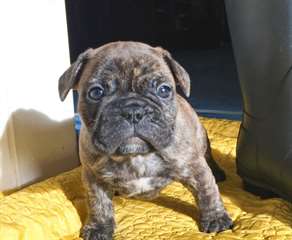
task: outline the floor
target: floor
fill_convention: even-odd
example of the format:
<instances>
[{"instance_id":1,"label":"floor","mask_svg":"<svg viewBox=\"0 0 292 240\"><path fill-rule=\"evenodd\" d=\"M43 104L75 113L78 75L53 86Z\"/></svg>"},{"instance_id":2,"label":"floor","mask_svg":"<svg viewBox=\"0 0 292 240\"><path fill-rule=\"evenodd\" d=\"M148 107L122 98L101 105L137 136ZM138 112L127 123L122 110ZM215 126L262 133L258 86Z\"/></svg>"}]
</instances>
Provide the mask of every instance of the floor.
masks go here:
<instances>
[{"instance_id":1,"label":"floor","mask_svg":"<svg viewBox=\"0 0 292 240\"><path fill-rule=\"evenodd\" d=\"M159 197L150 201L144 201L137 199L129 199L117 196L113 198L117 226L114 240L160 240L164 239L179 240L224 240L237 240L241 239L252 240L292 240L292 205L287 201L277 198L263 200L258 196L246 192L242 185L242 181L236 172L235 158L237 137L240 124L238 121L233 121L204 118L202 121L212 142L212 149L213 157L224 170L227 176L226 181L219 183L220 192L224 205L234 222L234 228L217 234L213 233L207 234L199 231L199 215L198 210L194 203L194 199L191 193L179 183L175 182L163 189ZM10 195L0 197L0 239L36 240L43 239L66 239L77 240L82 222L86 217L86 194L82 188L81 169L77 168L37 184L20 190Z\"/></svg>"},{"instance_id":2,"label":"floor","mask_svg":"<svg viewBox=\"0 0 292 240\"><path fill-rule=\"evenodd\" d=\"M173 52L173 55L177 61L189 72L191 79L191 95L188 100L200 115L211 117L237 120L241 120L242 108L242 102L239 84L235 64L231 47L229 47L211 50L198 50Z\"/></svg>"}]
</instances>

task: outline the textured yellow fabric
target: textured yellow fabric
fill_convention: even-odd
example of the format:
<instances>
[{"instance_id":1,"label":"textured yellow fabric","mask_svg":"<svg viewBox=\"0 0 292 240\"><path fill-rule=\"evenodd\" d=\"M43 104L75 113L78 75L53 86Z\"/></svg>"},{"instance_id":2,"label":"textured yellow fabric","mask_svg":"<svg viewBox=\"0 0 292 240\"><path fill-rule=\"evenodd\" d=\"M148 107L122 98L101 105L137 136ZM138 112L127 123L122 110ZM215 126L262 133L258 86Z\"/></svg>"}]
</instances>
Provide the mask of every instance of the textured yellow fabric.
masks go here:
<instances>
[{"instance_id":1,"label":"textured yellow fabric","mask_svg":"<svg viewBox=\"0 0 292 240\"><path fill-rule=\"evenodd\" d=\"M160 239L175 240L213 239L220 240L248 239L253 240L260 239L277 240L292 239L292 205L279 199L262 200L243 190L240 179L235 172L235 149L239 123L223 120L201 119L208 131L212 146L213 155L227 173L227 180L219 185L225 205L233 220L235 225L234 229L217 234L207 234L198 232L197 219L198 213L191 194L178 183L174 183L163 190L159 198L151 202L115 197L114 202L117 224L115 240L156 240ZM54 239L72 240L78 239L79 229L86 214L84 200L85 194L82 189L80 178L80 167L74 170L40 183L23 189L8 196L0 198L0 240L31 240Z\"/></svg>"}]
</instances>

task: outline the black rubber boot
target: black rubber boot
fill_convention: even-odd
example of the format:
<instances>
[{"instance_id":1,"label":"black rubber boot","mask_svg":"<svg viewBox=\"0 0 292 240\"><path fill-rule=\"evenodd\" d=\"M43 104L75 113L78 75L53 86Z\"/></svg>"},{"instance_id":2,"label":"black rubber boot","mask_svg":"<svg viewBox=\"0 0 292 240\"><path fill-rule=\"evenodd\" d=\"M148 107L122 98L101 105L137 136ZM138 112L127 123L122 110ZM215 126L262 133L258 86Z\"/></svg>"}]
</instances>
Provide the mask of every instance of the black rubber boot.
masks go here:
<instances>
[{"instance_id":1,"label":"black rubber boot","mask_svg":"<svg viewBox=\"0 0 292 240\"><path fill-rule=\"evenodd\" d=\"M292 63L292 0L225 0L227 15L240 82L244 106L244 112L237 145L237 171L248 188L255 187L258 193L268 191L275 193L291 201L292 197L292 75L291 71Z\"/></svg>"}]
</instances>

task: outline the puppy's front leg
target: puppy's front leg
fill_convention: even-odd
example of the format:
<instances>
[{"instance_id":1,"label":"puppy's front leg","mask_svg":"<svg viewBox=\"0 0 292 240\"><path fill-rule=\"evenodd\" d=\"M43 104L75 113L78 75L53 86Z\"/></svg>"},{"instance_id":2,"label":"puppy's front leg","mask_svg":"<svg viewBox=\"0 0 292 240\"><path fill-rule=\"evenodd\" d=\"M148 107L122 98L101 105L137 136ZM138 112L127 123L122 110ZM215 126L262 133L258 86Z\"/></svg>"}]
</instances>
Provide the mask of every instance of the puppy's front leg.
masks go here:
<instances>
[{"instance_id":1,"label":"puppy's front leg","mask_svg":"<svg viewBox=\"0 0 292 240\"><path fill-rule=\"evenodd\" d=\"M112 202L112 194L103 184L97 183L93 176L92 178L88 172L83 171L83 183L87 191L88 217L86 222L82 229L80 236L85 240L112 240L114 229L115 224L114 217L114 212Z\"/></svg>"},{"instance_id":2,"label":"puppy's front leg","mask_svg":"<svg viewBox=\"0 0 292 240\"><path fill-rule=\"evenodd\" d=\"M193 165L188 167L184 172L181 177L182 183L191 190L193 194L197 201L198 206L200 211L200 230L204 232L219 232L228 229L232 228L232 221L228 215L225 209L222 201L220 195L219 190L214 177L211 170L207 164L205 158L201 157L195 161Z\"/></svg>"}]
</instances>

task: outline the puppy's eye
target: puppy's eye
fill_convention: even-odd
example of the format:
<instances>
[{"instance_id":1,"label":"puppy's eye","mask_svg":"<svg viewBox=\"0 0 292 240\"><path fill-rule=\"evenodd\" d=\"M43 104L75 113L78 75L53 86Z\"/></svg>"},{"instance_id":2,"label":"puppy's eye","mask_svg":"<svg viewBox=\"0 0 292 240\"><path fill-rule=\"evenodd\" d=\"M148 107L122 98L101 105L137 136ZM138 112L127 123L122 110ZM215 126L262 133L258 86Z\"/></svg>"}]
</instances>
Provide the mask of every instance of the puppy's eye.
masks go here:
<instances>
[{"instance_id":1,"label":"puppy's eye","mask_svg":"<svg viewBox=\"0 0 292 240\"><path fill-rule=\"evenodd\" d=\"M96 101L100 99L104 96L104 89L103 87L99 85L99 86L92 87L89 91L88 93L88 97L93 100Z\"/></svg>"},{"instance_id":2,"label":"puppy's eye","mask_svg":"<svg viewBox=\"0 0 292 240\"><path fill-rule=\"evenodd\" d=\"M170 86L164 84L160 86L159 86L157 90L157 95L162 98L168 98L171 94L171 92L172 90Z\"/></svg>"}]
</instances>

